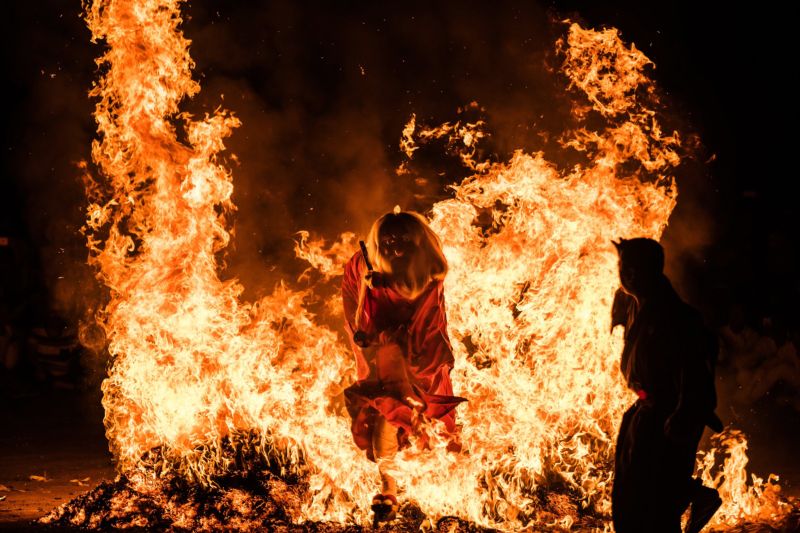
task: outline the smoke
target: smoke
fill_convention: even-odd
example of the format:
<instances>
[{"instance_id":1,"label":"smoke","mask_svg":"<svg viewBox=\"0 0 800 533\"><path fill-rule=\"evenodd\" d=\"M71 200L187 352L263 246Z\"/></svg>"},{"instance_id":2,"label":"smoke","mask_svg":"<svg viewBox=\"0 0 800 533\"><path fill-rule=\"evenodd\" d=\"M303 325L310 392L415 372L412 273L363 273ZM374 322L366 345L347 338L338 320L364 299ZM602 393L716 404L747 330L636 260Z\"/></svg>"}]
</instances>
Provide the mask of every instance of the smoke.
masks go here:
<instances>
[{"instance_id":1,"label":"smoke","mask_svg":"<svg viewBox=\"0 0 800 533\"><path fill-rule=\"evenodd\" d=\"M457 182L468 173L436 149L418 154L410 176L397 177L394 169L404 160L397 144L404 124L413 112L421 123L432 125L459 118L457 109L478 101L480 112L472 113L487 122L490 138L482 144L485 157L507 161L514 149L547 150L549 158L566 167L575 162L556 146L559 133L570 126L570 103L560 79L552 73L558 61L552 47L562 30L557 13L533 3L522 6L496 3L465 8L457 2L407 4L401 13L374 5L326 6L312 9L283 1L264 6L244 2L233 5L191 4L185 32L195 41L192 50L204 90L190 108L208 111L221 103L242 118L243 125L229 141L230 151L239 157L235 167L236 243L228 255L228 274L240 278L253 295L270 289L280 278L293 278L302 266L293 262L290 242L297 230L308 229L329 239L346 230L364 235L372 220L395 205L423 211L448 194L446 185ZM681 200L663 240L669 256L668 272L681 292L696 302L704 300L695 278L715 233L711 189L702 147L692 146L698 159L685 163L677 172ZM689 123L674 116L668 127L691 132Z\"/></svg>"},{"instance_id":2,"label":"smoke","mask_svg":"<svg viewBox=\"0 0 800 533\"><path fill-rule=\"evenodd\" d=\"M244 3L220 5L192 3L184 30L193 41L192 51L204 90L188 107L201 113L221 104L235 113L244 123L227 144L239 160L234 166L236 243L227 258L229 274L240 278L251 293L267 290L280 278L295 276L303 265L293 263L291 240L297 230L306 229L329 239L346 230L364 235L374 218L396 206L423 211L448 194L447 185L458 181L467 173L435 153L420 162L412 176L397 176L395 170L404 159L397 145L404 124L414 112L423 123L436 124L457 118L456 109L476 100L483 108L482 116L491 126L492 139L485 149L496 159L506 159L515 148L533 149L550 127L543 125L556 97L554 79L545 71L545 57L552 49L555 33L545 10L534 4L521 8L484 6L469 10L457 3L406 5L402 13L371 4L302 8L288 1L263 6Z\"/></svg>"},{"instance_id":3,"label":"smoke","mask_svg":"<svg viewBox=\"0 0 800 533\"><path fill-rule=\"evenodd\" d=\"M364 235L373 219L397 205L423 212L448 193L446 185L460 181L468 172L436 151L417 153L410 176L397 176L395 170L404 159L398 147L401 129L413 112L419 122L432 125L459 118L456 110L474 101L481 107L474 113L487 122L490 136L482 145L485 157L506 161L514 149L548 150L548 158L565 167L571 164L568 153L556 154L557 135L570 124L569 102L560 79L553 75L553 44L564 28L554 22L568 12L533 3L492 2L471 6L453 0L437 3L409 2L400 10L368 2L309 6L290 3L193 1L185 7L184 31L193 42L191 53L203 91L184 108L198 115L222 106L234 112L244 123L228 141L228 163L233 171L237 211L233 216L234 240L226 255L224 276L241 278L250 299L270 290L282 279L293 280L304 267L293 258L292 240L301 228L331 239L345 230ZM21 105L16 109L9 170L24 200L25 225L36 248L49 302L60 301L73 311L91 306L99 297L85 264L86 253L82 234L84 198L74 163L87 158L94 132L91 102L86 95L96 74L93 59L102 53L101 45L92 45L76 5L66 9L58 2L36 2L20 6L22 19L7 32L17 49L22 40L24 52L10 62ZM664 240L671 263L668 270L684 293L695 294L687 264L702 264L704 253L714 234L705 166L697 161L679 170L681 196Z\"/></svg>"}]
</instances>

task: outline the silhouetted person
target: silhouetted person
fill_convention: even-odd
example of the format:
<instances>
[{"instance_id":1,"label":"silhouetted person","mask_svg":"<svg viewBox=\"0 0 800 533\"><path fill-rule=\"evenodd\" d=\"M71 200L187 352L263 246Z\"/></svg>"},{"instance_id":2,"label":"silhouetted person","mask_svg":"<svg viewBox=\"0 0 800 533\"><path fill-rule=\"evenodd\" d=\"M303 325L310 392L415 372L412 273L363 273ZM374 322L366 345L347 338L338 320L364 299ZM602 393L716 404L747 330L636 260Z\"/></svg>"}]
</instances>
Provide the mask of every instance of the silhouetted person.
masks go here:
<instances>
[{"instance_id":1,"label":"silhouetted person","mask_svg":"<svg viewBox=\"0 0 800 533\"><path fill-rule=\"evenodd\" d=\"M699 313L681 300L663 273L664 255L662 247L655 240L639 238L614 243L618 251L621 289L616 296L612 312L612 325L625 325L625 341L621 361L621 369L628 387L637 393L638 399L624 414L617 441L614 484L612 491L612 513L615 530L619 533L680 532L680 519L687 506L692 505L688 531L699 532L722 503L717 491L703 486L693 476L697 448L705 425L719 431L723 428L715 414L716 398L713 375L717 352L717 339L705 326Z\"/></svg>"}]
</instances>

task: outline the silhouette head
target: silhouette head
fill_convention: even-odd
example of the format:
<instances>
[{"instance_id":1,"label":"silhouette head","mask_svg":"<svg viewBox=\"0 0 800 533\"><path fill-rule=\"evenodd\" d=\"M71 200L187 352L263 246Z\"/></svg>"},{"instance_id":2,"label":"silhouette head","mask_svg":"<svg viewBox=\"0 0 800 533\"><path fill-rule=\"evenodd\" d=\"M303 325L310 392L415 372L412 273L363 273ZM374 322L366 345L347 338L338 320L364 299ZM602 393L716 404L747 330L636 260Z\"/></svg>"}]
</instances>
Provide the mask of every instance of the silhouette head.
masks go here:
<instances>
[{"instance_id":1,"label":"silhouette head","mask_svg":"<svg viewBox=\"0 0 800 533\"><path fill-rule=\"evenodd\" d=\"M612 241L618 253L620 281L623 289L628 293L638 297L645 296L655 288L663 276L664 262L664 249L657 241L647 238L635 238L633 239L621 239L617 241Z\"/></svg>"}]
</instances>

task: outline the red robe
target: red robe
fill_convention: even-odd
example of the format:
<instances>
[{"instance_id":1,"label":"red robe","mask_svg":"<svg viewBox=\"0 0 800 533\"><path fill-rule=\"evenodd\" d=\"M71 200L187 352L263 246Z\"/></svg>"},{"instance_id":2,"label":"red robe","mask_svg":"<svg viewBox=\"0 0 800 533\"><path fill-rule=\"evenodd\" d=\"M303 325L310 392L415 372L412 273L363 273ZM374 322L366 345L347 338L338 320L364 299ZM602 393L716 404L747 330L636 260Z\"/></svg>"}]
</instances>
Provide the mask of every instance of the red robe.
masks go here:
<instances>
[{"instance_id":1,"label":"red robe","mask_svg":"<svg viewBox=\"0 0 800 533\"><path fill-rule=\"evenodd\" d=\"M455 407L466 399L454 396L449 375L454 360L447 332L443 285L442 280L434 280L413 300L406 299L394 289L387 287L367 288L360 327L372 342L368 348L362 348L353 342L353 338L360 286L366 269L360 251L346 263L342 287L346 329L356 358L358 381L345 390L346 405L352 420L352 434L358 447L367 451L368 458L373 459L371 438L376 415L380 414L390 423L399 428L398 439L401 445L406 444L420 412L427 418L441 420L451 435L455 433Z\"/></svg>"}]
</instances>

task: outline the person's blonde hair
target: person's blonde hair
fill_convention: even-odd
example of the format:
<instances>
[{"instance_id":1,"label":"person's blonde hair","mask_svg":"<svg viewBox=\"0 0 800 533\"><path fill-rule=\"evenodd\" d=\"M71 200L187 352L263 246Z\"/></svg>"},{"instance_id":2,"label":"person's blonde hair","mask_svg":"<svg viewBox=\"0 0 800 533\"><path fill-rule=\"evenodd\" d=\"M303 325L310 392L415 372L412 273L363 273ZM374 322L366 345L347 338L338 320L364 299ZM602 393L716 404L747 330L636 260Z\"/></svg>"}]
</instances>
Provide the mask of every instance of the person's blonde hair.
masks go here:
<instances>
[{"instance_id":1,"label":"person's blonde hair","mask_svg":"<svg viewBox=\"0 0 800 533\"><path fill-rule=\"evenodd\" d=\"M432 230L423 216L415 212L409 211L388 212L376 220L368 234L366 243L373 268L377 271L391 275L393 286L405 296L411 298L418 296L432 280L442 280L446 276L448 269L447 261L442 251L441 243L436 233ZM410 255L407 270L401 273L393 272L390 260L382 255L380 251L380 237L383 229L389 225L400 228L411 237L414 247Z\"/></svg>"}]
</instances>

